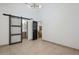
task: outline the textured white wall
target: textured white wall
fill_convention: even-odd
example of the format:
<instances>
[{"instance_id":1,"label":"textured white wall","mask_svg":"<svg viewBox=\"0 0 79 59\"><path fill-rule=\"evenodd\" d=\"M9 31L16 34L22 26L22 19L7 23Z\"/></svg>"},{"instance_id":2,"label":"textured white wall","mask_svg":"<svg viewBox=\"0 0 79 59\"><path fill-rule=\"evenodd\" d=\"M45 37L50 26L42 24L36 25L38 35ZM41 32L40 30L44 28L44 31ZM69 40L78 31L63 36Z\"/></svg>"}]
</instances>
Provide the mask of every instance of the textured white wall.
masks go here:
<instances>
[{"instance_id":1,"label":"textured white wall","mask_svg":"<svg viewBox=\"0 0 79 59\"><path fill-rule=\"evenodd\" d=\"M43 6L44 7L40 9L41 13L40 11L40 18L43 22L43 39L49 41L53 42L67 46L74 48L79 49L79 4L65 4L67 3L63 4L54 3L52 4L42 4Z\"/></svg>"},{"instance_id":2,"label":"textured white wall","mask_svg":"<svg viewBox=\"0 0 79 59\"><path fill-rule=\"evenodd\" d=\"M34 18L35 21L35 17L36 13L35 11L37 10L29 8L28 9L27 5L23 4L11 4L13 3L9 4L5 3L6 4L1 3L0 6L0 45L4 45L9 43L9 18L7 16L1 15L4 13L15 15L19 16L23 16L29 18Z\"/></svg>"}]
</instances>

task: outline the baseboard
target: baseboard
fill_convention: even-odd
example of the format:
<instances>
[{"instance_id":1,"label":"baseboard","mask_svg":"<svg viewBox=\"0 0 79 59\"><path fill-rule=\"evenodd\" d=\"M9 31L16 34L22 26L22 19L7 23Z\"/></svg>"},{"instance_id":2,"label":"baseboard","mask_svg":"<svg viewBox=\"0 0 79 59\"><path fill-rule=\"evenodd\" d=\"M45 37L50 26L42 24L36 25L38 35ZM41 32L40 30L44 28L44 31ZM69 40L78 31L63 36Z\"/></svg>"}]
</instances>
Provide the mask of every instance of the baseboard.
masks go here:
<instances>
[{"instance_id":1,"label":"baseboard","mask_svg":"<svg viewBox=\"0 0 79 59\"><path fill-rule=\"evenodd\" d=\"M9 44L3 44L5 45L0 45L0 47L9 46Z\"/></svg>"},{"instance_id":2,"label":"baseboard","mask_svg":"<svg viewBox=\"0 0 79 59\"><path fill-rule=\"evenodd\" d=\"M60 46L68 48L75 50L78 50L79 52L79 49L74 48L67 46L60 44L53 42L47 40L41 39L46 42L47 42Z\"/></svg>"}]
</instances>

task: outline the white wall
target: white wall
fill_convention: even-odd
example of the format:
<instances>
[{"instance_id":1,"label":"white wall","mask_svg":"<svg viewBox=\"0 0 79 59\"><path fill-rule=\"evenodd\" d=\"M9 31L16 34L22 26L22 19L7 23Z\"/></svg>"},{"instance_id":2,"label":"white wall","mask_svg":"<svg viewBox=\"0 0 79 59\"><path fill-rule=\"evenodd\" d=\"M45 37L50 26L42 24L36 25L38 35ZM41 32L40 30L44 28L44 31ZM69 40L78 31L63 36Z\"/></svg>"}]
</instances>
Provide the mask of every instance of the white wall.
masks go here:
<instances>
[{"instance_id":1,"label":"white wall","mask_svg":"<svg viewBox=\"0 0 79 59\"><path fill-rule=\"evenodd\" d=\"M42 11L38 14L40 14L40 19L43 20L43 39L49 41L53 42L67 46L74 48L79 49L79 4L65 4L67 3L63 4L53 3L51 4L41 4L44 6L39 10Z\"/></svg>"},{"instance_id":2,"label":"white wall","mask_svg":"<svg viewBox=\"0 0 79 59\"><path fill-rule=\"evenodd\" d=\"M18 16L23 16L29 18L34 18L34 21L35 19L36 15L35 17L36 13L35 11L37 10L29 8L28 9L27 5L23 4L8 4L4 3L6 4L1 3L0 6L0 45L4 45L9 43L9 21L7 16L1 15L4 13L10 14Z\"/></svg>"},{"instance_id":3,"label":"white wall","mask_svg":"<svg viewBox=\"0 0 79 59\"><path fill-rule=\"evenodd\" d=\"M33 39L33 35L32 26L32 20L28 20L28 40L32 40Z\"/></svg>"}]
</instances>

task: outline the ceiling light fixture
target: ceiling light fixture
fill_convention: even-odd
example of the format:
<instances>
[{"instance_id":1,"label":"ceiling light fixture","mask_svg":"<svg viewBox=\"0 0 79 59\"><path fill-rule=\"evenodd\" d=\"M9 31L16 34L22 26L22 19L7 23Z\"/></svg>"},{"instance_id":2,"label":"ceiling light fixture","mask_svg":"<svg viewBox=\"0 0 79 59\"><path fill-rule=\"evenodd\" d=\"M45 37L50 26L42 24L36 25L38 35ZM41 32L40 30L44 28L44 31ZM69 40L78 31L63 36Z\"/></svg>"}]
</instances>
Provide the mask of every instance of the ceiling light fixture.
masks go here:
<instances>
[{"instance_id":1,"label":"ceiling light fixture","mask_svg":"<svg viewBox=\"0 0 79 59\"><path fill-rule=\"evenodd\" d=\"M43 6L41 4L37 3L24 3L27 4L28 7L31 8L41 8Z\"/></svg>"}]
</instances>

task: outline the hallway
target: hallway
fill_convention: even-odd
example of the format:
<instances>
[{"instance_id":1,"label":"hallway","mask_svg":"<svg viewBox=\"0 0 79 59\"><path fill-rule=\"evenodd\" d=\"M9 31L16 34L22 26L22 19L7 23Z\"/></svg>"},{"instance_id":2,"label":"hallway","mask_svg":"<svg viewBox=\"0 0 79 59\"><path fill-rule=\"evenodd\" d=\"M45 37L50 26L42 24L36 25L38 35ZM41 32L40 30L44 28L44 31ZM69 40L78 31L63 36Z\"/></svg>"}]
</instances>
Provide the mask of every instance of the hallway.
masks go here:
<instances>
[{"instance_id":1,"label":"hallway","mask_svg":"<svg viewBox=\"0 0 79 59\"><path fill-rule=\"evenodd\" d=\"M0 54L3 55L1 54L6 55L24 55L22 54L27 55L41 55L39 54L44 55L42 54L49 55L47 54L52 55L74 55L79 54L79 51L77 50L76 50L69 48L57 45L49 42L43 41L40 39L32 41L33 40L28 40L24 39L23 43L15 44L13 45L0 47Z\"/></svg>"}]
</instances>

